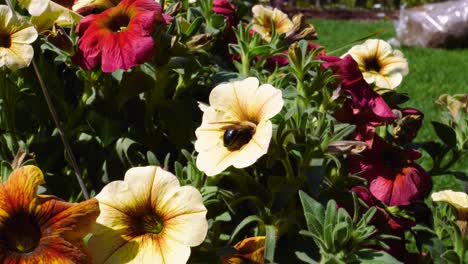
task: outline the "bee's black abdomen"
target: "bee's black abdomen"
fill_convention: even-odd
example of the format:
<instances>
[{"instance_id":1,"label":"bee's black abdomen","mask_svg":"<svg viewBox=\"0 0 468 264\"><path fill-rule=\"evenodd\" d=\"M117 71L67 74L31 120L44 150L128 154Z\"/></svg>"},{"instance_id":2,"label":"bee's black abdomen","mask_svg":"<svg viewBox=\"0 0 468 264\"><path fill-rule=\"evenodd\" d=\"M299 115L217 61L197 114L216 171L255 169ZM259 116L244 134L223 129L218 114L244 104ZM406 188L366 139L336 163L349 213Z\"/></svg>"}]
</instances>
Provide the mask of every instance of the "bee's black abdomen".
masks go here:
<instances>
[{"instance_id":1,"label":"bee's black abdomen","mask_svg":"<svg viewBox=\"0 0 468 264\"><path fill-rule=\"evenodd\" d=\"M251 128L243 128L233 127L225 130L223 137L223 143L226 148L231 151L234 151L239 149L244 145L248 143L251 140L252 136L253 129Z\"/></svg>"}]
</instances>

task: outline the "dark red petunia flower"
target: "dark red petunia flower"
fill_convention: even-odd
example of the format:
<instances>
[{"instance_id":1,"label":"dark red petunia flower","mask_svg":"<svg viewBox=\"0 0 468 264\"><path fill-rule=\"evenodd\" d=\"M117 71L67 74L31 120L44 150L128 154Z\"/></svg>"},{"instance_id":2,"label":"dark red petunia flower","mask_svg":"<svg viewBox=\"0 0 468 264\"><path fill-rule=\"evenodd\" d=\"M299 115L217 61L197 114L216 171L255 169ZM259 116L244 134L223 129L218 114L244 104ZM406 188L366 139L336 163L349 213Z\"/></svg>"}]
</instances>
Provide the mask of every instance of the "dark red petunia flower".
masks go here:
<instances>
[{"instance_id":1,"label":"dark red petunia flower","mask_svg":"<svg viewBox=\"0 0 468 264\"><path fill-rule=\"evenodd\" d=\"M225 31L227 43L235 43L236 41L236 37L232 27L235 27L240 22L238 18L237 19L236 9L234 5L228 0L214 0L213 3L213 7L212 9L214 13L219 14L224 16L226 20L226 29Z\"/></svg>"},{"instance_id":2,"label":"dark red petunia flower","mask_svg":"<svg viewBox=\"0 0 468 264\"><path fill-rule=\"evenodd\" d=\"M361 153L361 157L349 157L348 162L351 173L360 173L359 175L369 181L370 187L369 189L373 196L388 206L404 206L423 198L429 191L431 187L431 179L429 174L420 166L413 161L421 157L420 151L398 148L389 144L379 137L375 135L374 139L373 148L365 151Z\"/></svg>"},{"instance_id":3,"label":"dark red petunia flower","mask_svg":"<svg viewBox=\"0 0 468 264\"><path fill-rule=\"evenodd\" d=\"M122 69L126 70L134 66L148 61L153 57L154 43L152 36L155 26L156 21L163 23L165 22L162 12L161 6L153 0L123 0L117 6L110 8L99 14L89 15L82 19L78 25L77 30L79 37L77 54L74 58L75 62L88 71L100 63L103 72L112 72L118 69Z\"/></svg>"},{"instance_id":4,"label":"dark red petunia flower","mask_svg":"<svg viewBox=\"0 0 468 264\"><path fill-rule=\"evenodd\" d=\"M363 186L355 186L350 190L355 193L370 207L375 207L377 211L370 224L374 225L381 233L387 234L400 238L398 239L386 239L383 241L389 248L384 250L397 259L406 263L417 263L420 258L418 254L409 252L406 248L405 231L409 230L419 222L416 217L416 221L406 218L395 216L385 208L378 206L379 202L373 196L370 192L369 189Z\"/></svg>"},{"instance_id":5,"label":"dark red petunia flower","mask_svg":"<svg viewBox=\"0 0 468 264\"><path fill-rule=\"evenodd\" d=\"M354 139L365 141L371 148L376 126L392 123L396 116L392 110L380 95L374 91L364 79L360 70L357 64L349 54L343 58L332 56L321 56L320 59L324 61L323 67L332 69L339 77L340 84L340 93L349 95L350 99L345 102L342 108L335 113L336 120L357 125Z\"/></svg>"}]
</instances>

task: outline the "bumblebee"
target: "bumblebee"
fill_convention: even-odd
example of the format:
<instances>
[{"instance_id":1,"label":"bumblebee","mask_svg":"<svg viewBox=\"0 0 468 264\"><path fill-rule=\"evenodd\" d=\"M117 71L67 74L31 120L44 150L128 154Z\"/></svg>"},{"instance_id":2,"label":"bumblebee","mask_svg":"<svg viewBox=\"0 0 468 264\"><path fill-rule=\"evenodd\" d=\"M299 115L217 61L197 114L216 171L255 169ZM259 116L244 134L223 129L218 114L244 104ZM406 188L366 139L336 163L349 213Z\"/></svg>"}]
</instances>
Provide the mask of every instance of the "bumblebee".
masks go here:
<instances>
[{"instance_id":1,"label":"bumblebee","mask_svg":"<svg viewBox=\"0 0 468 264\"><path fill-rule=\"evenodd\" d=\"M223 143L226 148L231 151L235 151L240 149L243 145L247 144L252 138L254 133L254 128L250 126L244 126L236 124L231 125L222 128L225 130L223 137Z\"/></svg>"}]
</instances>

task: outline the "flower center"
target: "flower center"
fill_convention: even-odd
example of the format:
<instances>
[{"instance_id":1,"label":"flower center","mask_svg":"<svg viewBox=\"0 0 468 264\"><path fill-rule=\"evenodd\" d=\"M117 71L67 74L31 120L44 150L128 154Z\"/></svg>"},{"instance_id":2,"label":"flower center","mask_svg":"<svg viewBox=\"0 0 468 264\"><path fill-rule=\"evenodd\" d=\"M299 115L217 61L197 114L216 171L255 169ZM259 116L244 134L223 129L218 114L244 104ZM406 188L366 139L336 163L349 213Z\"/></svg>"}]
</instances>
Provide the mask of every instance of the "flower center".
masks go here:
<instances>
[{"instance_id":1,"label":"flower center","mask_svg":"<svg viewBox=\"0 0 468 264\"><path fill-rule=\"evenodd\" d=\"M394 152L384 152L382 156L384 162L387 167L387 168L392 169L399 170L405 167L407 163L404 159L400 157Z\"/></svg>"},{"instance_id":2,"label":"flower center","mask_svg":"<svg viewBox=\"0 0 468 264\"><path fill-rule=\"evenodd\" d=\"M41 233L40 229L35 220L31 216L24 214L17 214L10 219L6 224L4 233L6 240L7 247L11 250L22 253L28 253L34 250L38 245L41 237Z\"/></svg>"},{"instance_id":3,"label":"flower center","mask_svg":"<svg viewBox=\"0 0 468 264\"><path fill-rule=\"evenodd\" d=\"M381 66L378 59L375 57L371 57L373 58L366 59L365 64L366 71L371 71L380 72L381 68Z\"/></svg>"},{"instance_id":4,"label":"flower center","mask_svg":"<svg viewBox=\"0 0 468 264\"><path fill-rule=\"evenodd\" d=\"M249 142L252 138L255 132L255 124L249 124L252 122L248 122L245 124L237 124L229 125L222 128L225 130L223 137L223 143L226 148L230 151L234 151L238 150L243 146Z\"/></svg>"},{"instance_id":5,"label":"flower center","mask_svg":"<svg viewBox=\"0 0 468 264\"><path fill-rule=\"evenodd\" d=\"M11 44L11 39L10 34L4 33L0 33L0 47L6 48L10 48Z\"/></svg>"},{"instance_id":6,"label":"flower center","mask_svg":"<svg viewBox=\"0 0 468 264\"><path fill-rule=\"evenodd\" d=\"M159 234L162 230L163 228L163 222L161 218L157 215L153 214L148 214L150 215L144 215L142 218L142 226L143 230L147 233Z\"/></svg>"},{"instance_id":7,"label":"flower center","mask_svg":"<svg viewBox=\"0 0 468 264\"><path fill-rule=\"evenodd\" d=\"M107 25L110 30L114 32L121 32L126 30L130 21L130 17L126 14L119 14L115 16L110 20L108 25Z\"/></svg>"}]
</instances>

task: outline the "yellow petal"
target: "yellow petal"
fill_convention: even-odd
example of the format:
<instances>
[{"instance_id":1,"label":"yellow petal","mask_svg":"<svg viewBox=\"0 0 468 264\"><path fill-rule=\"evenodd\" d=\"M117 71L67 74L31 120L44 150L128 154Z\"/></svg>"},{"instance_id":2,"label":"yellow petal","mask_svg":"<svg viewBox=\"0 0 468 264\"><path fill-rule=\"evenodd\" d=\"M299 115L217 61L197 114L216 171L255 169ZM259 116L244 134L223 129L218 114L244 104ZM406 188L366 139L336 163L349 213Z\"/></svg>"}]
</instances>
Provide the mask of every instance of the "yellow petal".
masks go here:
<instances>
[{"instance_id":1,"label":"yellow petal","mask_svg":"<svg viewBox=\"0 0 468 264\"><path fill-rule=\"evenodd\" d=\"M395 89L401 82L403 77L402 76L400 73L393 73L395 74L385 76L385 75L376 74L375 76L376 76L375 80L376 86L383 88L391 89Z\"/></svg>"},{"instance_id":2,"label":"yellow petal","mask_svg":"<svg viewBox=\"0 0 468 264\"><path fill-rule=\"evenodd\" d=\"M129 169L125 175L124 181L115 181L106 185L96 197L100 202L113 207L118 210L125 212L129 211L138 211L142 205L146 205L150 198L151 188L156 172L156 166L148 166L146 167L138 167Z\"/></svg>"},{"instance_id":3,"label":"yellow petal","mask_svg":"<svg viewBox=\"0 0 468 264\"><path fill-rule=\"evenodd\" d=\"M199 153L196 162L197 167L202 171L206 173L206 175L211 176L216 175L220 173L233 164L233 159L234 161L235 156L238 151L230 152L227 148L223 146L221 141L221 143L216 145L211 148Z\"/></svg>"},{"instance_id":4,"label":"yellow petal","mask_svg":"<svg viewBox=\"0 0 468 264\"><path fill-rule=\"evenodd\" d=\"M95 7L101 9L106 9L115 6L112 2L113 1L105 0L80 0L76 1L72 8L73 11L77 11L83 8L88 7Z\"/></svg>"},{"instance_id":5,"label":"yellow petal","mask_svg":"<svg viewBox=\"0 0 468 264\"><path fill-rule=\"evenodd\" d=\"M248 112L255 116L258 121L265 119L269 119L273 117L280 112L283 106L284 102L282 98L282 94L281 90L277 89L269 84L263 84L257 89L255 89L255 93L251 99L252 103L250 104L250 108Z\"/></svg>"},{"instance_id":6,"label":"yellow petal","mask_svg":"<svg viewBox=\"0 0 468 264\"><path fill-rule=\"evenodd\" d=\"M210 106L217 110L222 111L226 113L231 113L233 117L237 120L249 120L248 106L253 94L258 87L259 83L258 79L253 77L245 79L241 81L236 81L219 85L214 88L211 92L209 98Z\"/></svg>"},{"instance_id":7,"label":"yellow petal","mask_svg":"<svg viewBox=\"0 0 468 264\"><path fill-rule=\"evenodd\" d=\"M363 74L362 72L364 80L368 83L371 84L376 82L376 78L378 75L377 73L373 72L363 72Z\"/></svg>"},{"instance_id":8,"label":"yellow petal","mask_svg":"<svg viewBox=\"0 0 468 264\"><path fill-rule=\"evenodd\" d=\"M456 208L459 209L467 211L468 209L468 196L466 193L462 192L455 192L451 190L443 190L445 191L435 192L437 193L432 193L431 197L433 201L438 202L446 202L450 204Z\"/></svg>"},{"instance_id":9,"label":"yellow petal","mask_svg":"<svg viewBox=\"0 0 468 264\"><path fill-rule=\"evenodd\" d=\"M164 235L166 235L186 246L197 246L203 242L207 233L208 225L206 219L207 210L203 204L203 200L199 191L193 187L189 186L183 186L175 193L170 197L165 197L167 201L160 201L160 203L155 205L157 212L161 212L164 220ZM186 232L190 230L191 235L187 237Z\"/></svg>"},{"instance_id":10,"label":"yellow petal","mask_svg":"<svg viewBox=\"0 0 468 264\"><path fill-rule=\"evenodd\" d=\"M233 166L237 168L244 168L249 166L256 162L260 157L267 153L269 144L271 140L272 132L272 126L271 121L267 120L258 124L254 135L250 141L238 151L235 154L233 158Z\"/></svg>"},{"instance_id":11,"label":"yellow petal","mask_svg":"<svg viewBox=\"0 0 468 264\"><path fill-rule=\"evenodd\" d=\"M33 42L37 39L38 34L36 30L33 26L30 26L14 33L11 36L11 42L14 43L25 44L29 44Z\"/></svg>"},{"instance_id":12,"label":"yellow petal","mask_svg":"<svg viewBox=\"0 0 468 264\"><path fill-rule=\"evenodd\" d=\"M21 68L28 67L31 62L34 55L34 51L31 45L26 44L22 44L12 43L9 49L4 49L0 48L5 52L0 52L0 65L5 65L13 71Z\"/></svg>"},{"instance_id":13,"label":"yellow petal","mask_svg":"<svg viewBox=\"0 0 468 264\"><path fill-rule=\"evenodd\" d=\"M103 263L122 246L129 242L124 238L128 232L128 223L122 221L127 218L126 214L112 207L102 203L99 203L100 213L91 232L93 235L88 242L88 249L90 254L94 260L95 263Z\"/></svg>"},{"instance_id":14,"label":"yellow petal","mask_svg":"<svg viewBox=\"0 0 468 264\"><path fill-rule=\"evenodd\" d=\"M44 31L53 27L54 23L60 26L69 26L78 23L82 17L82 16L65 7L51 1L49 1L45 9L40 13L32 17L31 21L36 27L40 32Z\"/></svg>"},{"instance_id":15,"label":"yellow petal","mask_svg":"<svg viewBox=\"0 0 468 264\"><path fill-rule=\"evenodd\" d=\"M149 186L151 187L150 204L152 208L157 210L158 214L161 214L161 218L165 218L165 214L170 213L163 210L158 210L163 208L166 203L172 203L170 200L181 188L178 180L176 176L171 173L164 170L158 167L156 170L156 173L151 185Z\"/></svg>"},{"instance_id":16,"label":"yellow petal","mask_svg":"<svg viewBox=\"0 0 468 264\"><path fill-rule=\"evenodd\" d=\"M408 65L407 60L401 57L397 56L393 56L382 59L381 63L382 67L379 72L384 75L391 74L395 72L402 73L400 74L406 75L408 72Z\"/></svg>"},{"instance_id":17,"label":"yellow petal","mask_svg":"<svg viewBox=\"0 0 468 264\"><path fill-rule=\"evenodd\" d=\"M114 253L102 262L95 261L96 263L115 264L121 264L125 263L132 264L161 263L161 264L166 263L163 258L158 241L158 240L153 238L153 235L149 234L144 235L136 237L115 250Z\"/></svg>"}]
</instances>

